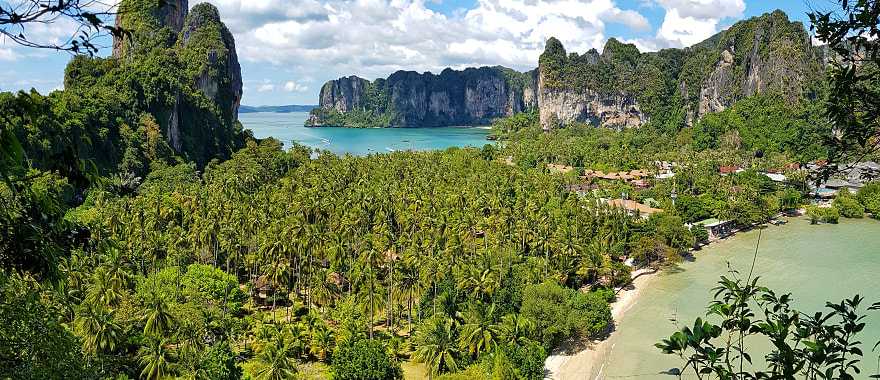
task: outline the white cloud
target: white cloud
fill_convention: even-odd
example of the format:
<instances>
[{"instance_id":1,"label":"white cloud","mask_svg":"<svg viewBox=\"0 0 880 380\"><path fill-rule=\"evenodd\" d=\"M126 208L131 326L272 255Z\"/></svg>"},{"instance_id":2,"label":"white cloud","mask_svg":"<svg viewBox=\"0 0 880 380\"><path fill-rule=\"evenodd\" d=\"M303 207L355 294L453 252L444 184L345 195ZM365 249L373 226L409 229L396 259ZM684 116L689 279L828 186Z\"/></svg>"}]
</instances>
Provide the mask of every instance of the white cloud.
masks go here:
<instances>
[{"instance_id":1,"label":"white cloud","mask_svg":"<svg viewBox=\"0 0 880 380\"><path fill-rule=\"evenodd\" d=\"M681 47L682 46L690 46L704 40L717 32L717 27L719 20L714 18L697 18L690 16L682 17L679 13L678 9L673 8L667 11L662 24L657 34L658 38L666 42L671 46Z\"/></svg>"},{"instance_id":2,"label":"white cloud","mask_svg":"<svg viewBox=\"0 0 880 380\"><path fill-rule=\"evenodd\" d=\"M234 34L240 58L247 64L262 65L271 64L298 78L309 78L318 83L345 75L356 75L370 79L384 77L397 70L431 71L436 73L447 67L459 68L487 65L502 65L520 70L533 69L548 37L555 36L571 51L585 51L591 48L602 49L607 38L606 25L610 23L618 24L637 32L650 30L650 22L635 10L620 9L614 0L479 0L469 9L456 10L449 15L431 10L426 0L208 0L218 6L222 17ZM294 93L307 80L301 79L293 83ZM287 90L286 83L276 88Z\"/></svg>"},{"instance_id":3,"label":"white cloud","mask_svg":"<svg viewBox=\"0 0 880 380\"><path fill-rule=\"evenodd\" d=\"M12 49L8 48L0 48L0 61L14 61L18 59L18 56Z\"/></svg>"},{"instance_id":4,"label":"white cloud","mask_svg":"<svg viewBox=\"0 0 880 380\"><path fill-rule=\"evenodd\" d=\"M284 90L288 92L304 92L308 90L308 87L300 84L293 81L287 81L284 85Z\"/></svg>"},{"instance_id":5,"label":"white cloud","mask_svg":"<svg viewBox=\"0 0 880 380\"><path fill-rule=\"evenodd\" d=\"M275 90L275 88L274 84L268 83L267 84L263 84L258 87L257 90L259 92L270 92Z\"/></svg>"},{"instance_id":6,"label":"white cloud","mask_svg":"<svg viewBox=\"0 0 880 380\"><path fill-rule=\"evenodd\" d=\"M745 4L743 0L656 0L665 10L675 9L681 17L689 17L697 19L719 19L731 17L740 17L745 9Z\"/></svg>"},{"instance_id":7,"label":"white cloud","mask_svg":"<svg viewBox=\"0 0 880 380\"><path fill-rule=\"evenodd\" d=\"M656 0L657 5L665 9L664 20L653 39L639 39L636 46L645 47L651 50L667 47L685 47L698 43L710 37L719 31L718 27L721 20L741 17L746 6L743 0Z\"/></svg>"}]
</instances>

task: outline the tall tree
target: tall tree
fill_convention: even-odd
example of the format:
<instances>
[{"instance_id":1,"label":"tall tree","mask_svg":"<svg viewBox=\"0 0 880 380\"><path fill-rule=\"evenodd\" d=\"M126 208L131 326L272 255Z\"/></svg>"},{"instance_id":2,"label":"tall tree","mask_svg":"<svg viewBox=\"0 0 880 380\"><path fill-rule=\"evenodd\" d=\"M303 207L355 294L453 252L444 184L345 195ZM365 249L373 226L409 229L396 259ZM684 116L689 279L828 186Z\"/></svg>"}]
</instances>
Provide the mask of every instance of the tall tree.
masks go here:
<instances>
[{"instance_id":1,"label":"tall tree","mask_svg":"<svg viewBox=\"0 0 880 380\"><path fill-rule=\"evenodd\" d=\"M826 143L829 149L829 164L822 174L825 179L839 169L836 164L848 164L880 151L880 26L880 0L837 0L841 8L831 11L810 13L811 27L817 39L826 44L833 53L829 78L830 89L826 102L826 113L833 126L832 134Z\"/></svg>"}]
</instances>

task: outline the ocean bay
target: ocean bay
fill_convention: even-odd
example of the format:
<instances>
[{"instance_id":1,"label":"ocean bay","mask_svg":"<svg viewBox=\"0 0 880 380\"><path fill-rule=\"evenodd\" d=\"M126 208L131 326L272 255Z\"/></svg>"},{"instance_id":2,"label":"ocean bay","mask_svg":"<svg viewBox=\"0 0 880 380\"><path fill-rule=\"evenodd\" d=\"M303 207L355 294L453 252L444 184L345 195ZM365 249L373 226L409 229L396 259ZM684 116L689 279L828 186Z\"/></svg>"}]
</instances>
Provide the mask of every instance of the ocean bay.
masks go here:
<instances>
[{"instance_id":1,"label":"ocean bay","mask_svg":"<svg viewBox=\"0 0 880 380\"><path fill-rule=\"evenodd\" d=\"M691 325L696 317L704 317L715 286L722 275L731 277L727 264L744 278L748 275L760 231L752 230L714 244L696 253L696 259L659 274L642 289L637 300L618 323L614 332L601 347L597 363L592 363L590 373L579 374L580 378L599 379L626 378L638 376L646 378L678 378L663 372L683 365L677 357L663 354L653 345L682 327ZM826 301L837 302L858 294L865 297L861 310L880 300L880 291L876 286L876 274L880 264L880 222L869 219L846 220L838 224L811 226L806 218L793 218L784 226L770 226L763 231L753 274L760 277L760 283L780 293L791 292L794 299L793 305L804 312L827 311L824 307ZM865 321L868 327L859 335L865 355L863 362L866 373L876 369L876 351L870 350L880 337L880 315L871 311Z\"/></svg>"},{"instance_id":2,"label":"ocean bay","mask_svg":"<svg viewBox=\"0 0 880 380\"><path fill-rule=\"evenodd\" d=\"M277 113L261 112L259 113L244 113L240 115L240 120L244 128L252 130L257 138L273 137L284 143L286 147L290 147L293 141L317 149L327 150L340 155L346 154L363 155L401 150L432 150L453 147L480 147L492 141L485 140L489 130L479 127L400 128L347 128L321 127L309 128L302 125L308 117L308 112Z\"/></svg>"}]
</instances>

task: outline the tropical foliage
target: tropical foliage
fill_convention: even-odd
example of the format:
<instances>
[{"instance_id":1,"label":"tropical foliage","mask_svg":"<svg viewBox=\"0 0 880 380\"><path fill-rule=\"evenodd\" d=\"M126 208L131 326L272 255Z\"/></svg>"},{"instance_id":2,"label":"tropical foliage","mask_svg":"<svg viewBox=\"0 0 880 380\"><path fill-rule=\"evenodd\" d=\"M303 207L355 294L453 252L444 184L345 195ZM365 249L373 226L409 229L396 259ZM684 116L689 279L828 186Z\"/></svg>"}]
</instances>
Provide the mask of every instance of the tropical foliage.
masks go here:
<instances>
[{"instance_id":1,"label":"tropical foliage","mask_svg":"<svg viewBox=\"0 0 880 380\"><path fill-rule=\"evenodd\" d=\"M697 318L691 327L685 327L655 345L664 353L677 356L682 360L681 375L692 374L699 379L771 379L775 378L802 379L853 379L861 374L861 361L864 356L858 334L865 328L863 298L858 296L835 303L828 302L825 309L814 313L801 311L795 308L791 294L779 294L759 284L759 278L739 278L740 273L731 273L730 277L721 277L713 300L708 307L707 319ZM762 354L763 362L758 359L759 352L754 347L770 347ZM869 306L867 310L880 310L880 302Z\"/></svg>"}]
</instances>

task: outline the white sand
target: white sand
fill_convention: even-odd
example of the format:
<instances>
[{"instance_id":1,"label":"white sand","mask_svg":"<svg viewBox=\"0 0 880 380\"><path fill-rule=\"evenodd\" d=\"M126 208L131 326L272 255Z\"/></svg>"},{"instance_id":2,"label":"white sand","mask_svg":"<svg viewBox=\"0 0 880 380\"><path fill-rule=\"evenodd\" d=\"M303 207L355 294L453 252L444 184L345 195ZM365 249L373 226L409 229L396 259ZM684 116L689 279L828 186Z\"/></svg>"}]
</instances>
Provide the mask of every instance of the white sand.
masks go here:
<instances>
[{"instance_id":1,"label":"white sand","mask_svg":"<svg viewBox=\"0 0 880 380\"><path fill-rule=\"evenodd\" d=\"M594 371L594 366L604 357L606 352L614 347L608 343L615 332L612 332L609 336L600 341L590 340L569 342L566 348L561 349L548 357L545 362L545 369L548 373L547 378L559 380L576 379L588 379ZM631 287L623 290L619 293L615 302L611 304L613 321L615 325L636 302L640 293L656 275L655 273L641 275L634 280ZM642 273L652 272L649 268L633 272L634 277ZM601 378L602 368L598 368L596 379Z\"/></svg>"}]
</instances>

